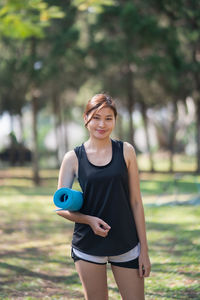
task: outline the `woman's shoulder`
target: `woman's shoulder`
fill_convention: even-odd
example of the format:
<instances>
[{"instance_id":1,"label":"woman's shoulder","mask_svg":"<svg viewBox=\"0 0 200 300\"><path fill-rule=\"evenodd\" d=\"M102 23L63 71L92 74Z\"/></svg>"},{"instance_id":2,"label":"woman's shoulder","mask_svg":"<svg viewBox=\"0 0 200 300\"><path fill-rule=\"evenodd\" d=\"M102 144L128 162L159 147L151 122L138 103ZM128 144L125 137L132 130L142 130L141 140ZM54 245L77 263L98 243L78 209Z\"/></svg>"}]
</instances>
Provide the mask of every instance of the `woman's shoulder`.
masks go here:
<instances>
[{"instance_id":1,"label":"woman's shoulder","mask_svg":"<svg viewBox=\"0 0 200 300\"><path fill-rule=\"evenodd\" d=\"M123 151L125 160L127 164L128 167L131 163L136 161L136 155L134 147L128 142L123 142Z\"/></svg>"},{"instance_id":2,"label":"woman's shoulder","mask_svg":"<svg viewBox=\"0 0 200 300\"><path fill-rule=\"evenodd\" d=\"M135 153L135 150L133 146L128 142L120 140L115 140L115 142L122 145L123 147L124 152L131 154L132 152L132 154Z\"/></svg>"},{"instance_id":3,"label":"woman's shoulder","mask_svg":"<svg viewBox=\"0 0 200 300\"><path fill-rule=\"evenodd\" d=\"M133 152L131 153L135 152L135 150L133 146L133 145L128 142L124 141L123 143L124 147L125 150L129 152Z\"/></svg>"},{"instance_id":4,"label":"woman's shoulder","mask_svg":"<svg viewBox=\"0 0 200 300\"><path fill-rule=\"evenodd\" d=\"M65 164L70 164L68 163L72 164L75 164L77 161L77 157L74 150L69 150L69 151L65 153L63 160L64 165Z\"/></svg>"}]
</instances>

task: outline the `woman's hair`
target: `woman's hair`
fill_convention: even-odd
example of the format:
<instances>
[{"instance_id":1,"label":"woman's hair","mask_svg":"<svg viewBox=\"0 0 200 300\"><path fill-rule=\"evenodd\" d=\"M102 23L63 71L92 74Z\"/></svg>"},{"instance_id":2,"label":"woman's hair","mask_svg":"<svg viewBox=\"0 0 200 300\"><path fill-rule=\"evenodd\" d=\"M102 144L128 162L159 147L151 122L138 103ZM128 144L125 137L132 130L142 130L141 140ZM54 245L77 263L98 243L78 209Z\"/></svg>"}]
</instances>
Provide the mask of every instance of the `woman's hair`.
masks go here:
<instances>
[{"instance_id":1,"label":"woman's hair","mask_svg":"<svg viewBox=\"0 0 200 300\"><path fill-rule=\"evenodd\" d=\"M112 109L114 113L115 118L116 120L117 115L117 111L115 103L111 96L110 96L107 94L101 93L103 94L97 94L92 97L88 102L85 109L84 116L84 117L88 116L91 112L93 112L85 125L86 126L87 126L89 122L90 122L94 115L96 113L101 109L104 107L108 107Z\"/></svg>"}]
</instances>

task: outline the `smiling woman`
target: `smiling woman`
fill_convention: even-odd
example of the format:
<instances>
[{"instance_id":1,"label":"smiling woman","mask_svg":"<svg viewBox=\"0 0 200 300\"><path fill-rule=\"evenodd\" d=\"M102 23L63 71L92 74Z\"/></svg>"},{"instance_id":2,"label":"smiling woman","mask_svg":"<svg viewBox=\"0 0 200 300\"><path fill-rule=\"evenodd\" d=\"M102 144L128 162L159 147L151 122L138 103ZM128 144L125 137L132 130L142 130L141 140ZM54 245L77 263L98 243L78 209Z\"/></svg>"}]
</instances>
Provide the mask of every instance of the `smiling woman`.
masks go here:
<instances>
[{"instance_id":1,"label":"smiling woman","mask_svg":"<svg viewBox=\"0 0 200 300\"><path fill-rule=\"evenodd\" d=\"M114 112L112 108L105 106L104 106L99 110L98 108L96 113L96 111L95 111L85 115L84 119L85 121L85 125L87 128L92 138L97 138L104 139L107 137L109 137L113 130L115 126L115 117L116 119Z\"/></svg>"},{"instance_id":2,"label":"smiling woman","mask_svg":"<svg viewBox=\"0 0 200 300\"><path fill-rule=\"evenodd\" d=\"M110 263L120 294L124 300L144 300L144 277L148 277L150 273L150 263L146 235L144 213L139 185L139 179L136 158L134 148L129 143L111 139L110 136L115 126L117 113L114 101L108 94L97 94L88 102L84 115L85 125L89 132L89 139L65 155L60 170L58 184L58 189L64 187L71 187L75 176L77 177L83 192L83 205L79 212L63 211L57 211L58 215L75 222L71 251L73 259L84 289L86 299L108 300L108 293L106 269L106 264Z\"/></svg>"},{"instance_id":3,"label":"smiling woman","mask_svg":"<svg viewBox=\"0 0 200 300\"><path fill-rule=\"evenodd\" d=\"M117 116L117 112L115 104L113 100L109 95L103 94L97 94L90 100L89 100L84 113L85 125L87 128L87 125L91 120L96 113L97 116L99 112L102 108L106 107L111 109L112 111L111 116L112 118L114 113L115 120Z\"/></svg>"}]
</instances>

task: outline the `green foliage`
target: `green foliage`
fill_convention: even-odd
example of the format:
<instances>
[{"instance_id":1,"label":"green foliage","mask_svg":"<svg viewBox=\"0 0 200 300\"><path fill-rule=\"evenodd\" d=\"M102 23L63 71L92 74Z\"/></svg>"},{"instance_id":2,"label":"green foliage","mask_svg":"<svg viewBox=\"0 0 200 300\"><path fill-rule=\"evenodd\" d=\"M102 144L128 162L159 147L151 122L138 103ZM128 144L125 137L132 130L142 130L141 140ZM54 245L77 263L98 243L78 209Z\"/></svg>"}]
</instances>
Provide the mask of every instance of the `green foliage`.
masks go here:
<instances>
[{"instance_id":1,"label":"green foliage","mask_svg":"<svg viewBox=\"0 0 200 300\"><path fill-rule=\"evenodd\" d=\"M27 67L27 62L26 49L21 45L19 41L14 43L14 42L6 39L3 44L1 41L0 66L0 80L1 84L0 97L0 112L7 111L12 114L21 114L22 107L25 105L25 96L27 89L27 85L28 79L26 75Z\"/></svg>"},{"instance_id":2,"label":"green foliage","mask_svg":"<svg viewBox=\"0 0 200 300\"><path fill-rule=\"evenodd\" d=\"M114 0L77 0L73 1L51 0L6 0L0 2L0 80L1 84L0 95L0 113L6 110L13 114L20 114L28 99L32 99L33 93L40 94L38 98L38 109L46 107L51 114L52 97L59 108L59 102L62 98L63 110L63 120L70 118L69 110L75 105L82 105L93 92L106 91L119 99L119 106L128 112L131 105L142 102L146 104L146 108L153 106L165 107L169 101L185 100L188 95L193 95L196 100L199 96L199 72L200 68L199 55L200 25L200 8L199 1L179 0L175 1L167 0L122 1ZM43 134L46 130L40 129Z\"/></svg>"},{"instance_id":3,"label":"green foliage","mask_svg":"<svg viewBox=\"0 0 200 300\"><path fill-rule=\"evenodd\" d=\"M80 11L92 10L94 12L101 12L103 10L103 6L109 6L115 3L115 1L113 0L74 0L73 3L76 7L77 6Z\"/></svg>"},{"instance_id":4,"label":"green foliage","mask_svg":"<svg viewBox=\"0 0 200 300\"><path fill-rule=\"evenodd\" d=\"M32 37L43 38L44 36L44 28L50 25L50 20L53 18L63 18L64 14L57 6L53 6L49 7L45 1L37 0L26 0L20 1L12 0L4 1L4 6L2 3L0 6L0 34L16 39L24 39Z\"/></svg>"}]
</instances>

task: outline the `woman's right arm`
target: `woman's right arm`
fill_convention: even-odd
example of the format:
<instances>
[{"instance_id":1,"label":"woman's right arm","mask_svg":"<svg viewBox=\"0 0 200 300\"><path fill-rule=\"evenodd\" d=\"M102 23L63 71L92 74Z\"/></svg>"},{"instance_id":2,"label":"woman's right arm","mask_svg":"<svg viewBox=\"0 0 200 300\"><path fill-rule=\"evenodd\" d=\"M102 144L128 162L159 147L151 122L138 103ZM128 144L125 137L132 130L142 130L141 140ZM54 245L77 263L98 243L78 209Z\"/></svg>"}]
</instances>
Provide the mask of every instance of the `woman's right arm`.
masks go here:
<instances>
[{"instance_id":1,"label":"woman's right arm","mask_svg":"<svg viewBox=\"0 0 200 300\"><path fill-rule=\"evenodd\" d=\"M79 212L74 212L66 210L59 210L61 211L57 211L57 214L71 221L78 223L83 223L88 225L91 226L91 227L95 234L99 235L103 237L107 236L110 226L102 220L99 218L92 216L83 214ZM73 150L66 153L60 168L59 174L58 185L58 189L62 188L63 187L71 188L73 184L77 171L78 167L78 161L75 153Z\"/></svg>"}]
</instances>

